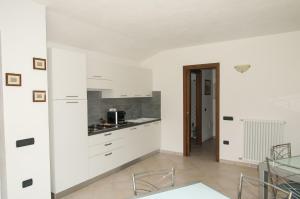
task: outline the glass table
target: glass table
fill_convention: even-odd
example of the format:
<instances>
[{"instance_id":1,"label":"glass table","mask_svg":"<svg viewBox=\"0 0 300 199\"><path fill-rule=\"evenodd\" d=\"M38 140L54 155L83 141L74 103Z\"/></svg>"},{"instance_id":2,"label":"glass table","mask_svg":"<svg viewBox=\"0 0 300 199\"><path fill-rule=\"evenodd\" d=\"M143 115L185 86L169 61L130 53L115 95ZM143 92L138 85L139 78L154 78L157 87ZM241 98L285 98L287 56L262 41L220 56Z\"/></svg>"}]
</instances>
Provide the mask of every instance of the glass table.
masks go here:
<instances>
[{"instance_id":1,"label":"glass table","mask_svg":"<svg viewBox=\"0 0 300 199\"><path fill-rule=\"evenodd\" d=\"M290 179L291 180L295 182L299 182L300 184L300 156L294 156L290 158L286 158L278 160L275 161L275 164L277 163L279 164L275 165L277 169L278 169L279 173L278 174L282 173L282 176L291 176ZM265 162L261 162L259 165L259 176L261 181L268 182L268 172L267 163ZM263 187L260 190L260 194L261 198L266 198L266 194Z\"/></svg>"},{"instance_id":2,"label":"glass table","mask_svg":"<svg viewBox=\"0 0 300 199\"><path fill-rule=\"evenodd\" d=\"M300 173L300 156L294 156L290 158L279 159L281 160L276 160L276 162L277 162L281 165L283 166L281 167L286 167L286 169L291 169L289 170L293 171L297 173Z\"/></svg>"},{"instance_id":3,"label":"glass table","mask_svg":"<svg viewBox=\"0 0 300 199\"><path fill-rule=\"evenodd\" d=\"M197 199L201 198L206 199L229 199L229 198L202 183L194 183L194 184L182 187L174 188L157 192L153 192L136 198L141 199L187 199L185 198L192 199Z\"/></svg>"}]
</instances>

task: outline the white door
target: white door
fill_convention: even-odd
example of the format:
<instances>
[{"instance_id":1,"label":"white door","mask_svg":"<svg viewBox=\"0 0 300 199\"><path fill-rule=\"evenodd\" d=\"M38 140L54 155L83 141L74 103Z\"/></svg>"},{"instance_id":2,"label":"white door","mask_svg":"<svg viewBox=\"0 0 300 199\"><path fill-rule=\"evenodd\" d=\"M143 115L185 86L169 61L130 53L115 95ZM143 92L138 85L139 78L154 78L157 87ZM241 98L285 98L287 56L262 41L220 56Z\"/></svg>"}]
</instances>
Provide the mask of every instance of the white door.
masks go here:
<instances>
[{"instance_id":1,"label":"white door","mask_svg":"<svg viewBox=\"0 0 300 199\"><path fill-rule=\"evenodd\" d=\"M52 185L53 193L57 193L67 189L88 179L88 145L87 112L87 100L57 100L53 102L53 122L51 125L51 147Z\"/></svg>"},{"instance_id":2,"label":"white door","mask_svg":"<svg viewBox=\"0 0 300 199\"><path fill-rule=\"evenodd\" d=\"M87 80L86 71L86 56L84 53L55 48L53 48L48 51L49 60L48 58L49 64L49 74L50 82L49 80L51 99L86 99L87 92L87 88L86 84Z\"/></svg>"}]
</instances>

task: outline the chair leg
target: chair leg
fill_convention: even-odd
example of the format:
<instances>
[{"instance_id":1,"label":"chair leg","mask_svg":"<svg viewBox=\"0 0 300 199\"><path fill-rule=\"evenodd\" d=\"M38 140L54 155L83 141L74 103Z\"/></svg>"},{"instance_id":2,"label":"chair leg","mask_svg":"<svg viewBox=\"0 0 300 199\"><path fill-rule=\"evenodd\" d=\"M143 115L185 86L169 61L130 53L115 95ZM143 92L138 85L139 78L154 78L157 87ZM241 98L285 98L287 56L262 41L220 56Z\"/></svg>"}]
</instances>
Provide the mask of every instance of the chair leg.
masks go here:
<instances>
[{"instance_id":1,"label":"chair leg","mask_svg":"<svg viewBox=\"0 0 300 199\"><path fill-rule=\"evenodd\" d=\"M134 174L132 174L132 180L133 184L132 182L133 186L134 195L137 195L136 189L136 185L135 178Z\"/></svg>"},{"instance_id":2,"label":"chair leg","mask_svg":"<svg viewBox=\"0 0 300 199\"><path fill-rule=\"evenodd\" d=\"M241 199L242 193L242 185L243 179L243 175L241 172L239 184L239 186L238 190L239 188L238 193L238 199Z\"/></svg>"}]
</instances>

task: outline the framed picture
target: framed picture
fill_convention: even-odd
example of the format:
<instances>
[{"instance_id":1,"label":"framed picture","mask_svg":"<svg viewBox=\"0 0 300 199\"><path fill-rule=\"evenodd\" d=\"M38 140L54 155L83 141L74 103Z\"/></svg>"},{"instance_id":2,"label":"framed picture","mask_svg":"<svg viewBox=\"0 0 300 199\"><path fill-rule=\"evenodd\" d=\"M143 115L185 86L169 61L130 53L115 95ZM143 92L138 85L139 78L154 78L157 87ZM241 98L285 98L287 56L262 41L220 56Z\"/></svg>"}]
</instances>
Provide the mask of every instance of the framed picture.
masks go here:
<instances>
[{"instance_id":1,"label":"framed picture","mask_svg":"<svg viewBox=\"0 0 300 199\"><path fill-rule=\"evenodd\" d=\"M205 80L204 94L207 95L211 95L212 85L211 84L211 80Z\"/></svg>"},{"instance_id":2,"label":"framed picture","mask_svg":"<svg viewBox=\"0 0 300 199\"><path fill-rule=\"evenodd\" d=\"M46 91L35 90L34 92L33 90L33 102L46 102Z\"/></svg>"},{"instance_id":3,"label":"framed picture","mask_svg":"<svg viewBox=\"0 0 300 199\"><path fill-rule=\"evenodd\" d=\"M33 58L33 69L40 70L46 70L46 59L38 58Z\"/></svg>"},{"instance_id":4,"label":"framed picture","mask_svg":"<svg viewBox=\"0 0 300 199\"><path fill-rule=\"evenodd\" d=\"M21 86L22 84L22 79L21 74L10 73L6 73L6 86Z\"/></svg>"}]
</instances>

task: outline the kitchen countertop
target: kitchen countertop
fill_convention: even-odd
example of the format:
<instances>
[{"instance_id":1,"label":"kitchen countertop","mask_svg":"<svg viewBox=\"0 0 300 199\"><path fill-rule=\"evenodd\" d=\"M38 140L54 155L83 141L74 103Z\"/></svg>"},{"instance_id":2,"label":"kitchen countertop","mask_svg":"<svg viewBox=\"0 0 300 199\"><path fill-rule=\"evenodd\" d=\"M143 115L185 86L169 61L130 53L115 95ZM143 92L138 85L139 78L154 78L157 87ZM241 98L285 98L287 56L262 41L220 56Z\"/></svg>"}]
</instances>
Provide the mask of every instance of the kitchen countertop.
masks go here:
<instances>
[{"instance_id":1,"label":"kitchen countertop","mask_svg":"<svg viewBox=\"0 0 300 199\"><path fill-rule=\"evenodd\" d=\"M141 122L131 122L135 120L129 120L129 123L124 125L121 125L116 127L108 128L100 130L89 132L88 131L88 136L91 136L104 133L113 131L122 129L127 128L128 128L141 125L154 122L159 121L161 121L161 118L153 118L153 120L141 121L138 119L136 120Z\"/></svg>"}]
</instances>

